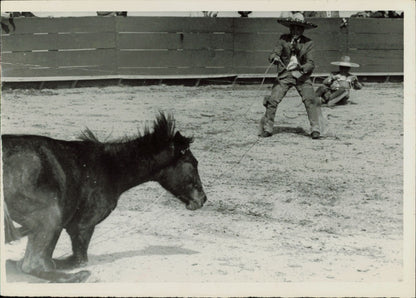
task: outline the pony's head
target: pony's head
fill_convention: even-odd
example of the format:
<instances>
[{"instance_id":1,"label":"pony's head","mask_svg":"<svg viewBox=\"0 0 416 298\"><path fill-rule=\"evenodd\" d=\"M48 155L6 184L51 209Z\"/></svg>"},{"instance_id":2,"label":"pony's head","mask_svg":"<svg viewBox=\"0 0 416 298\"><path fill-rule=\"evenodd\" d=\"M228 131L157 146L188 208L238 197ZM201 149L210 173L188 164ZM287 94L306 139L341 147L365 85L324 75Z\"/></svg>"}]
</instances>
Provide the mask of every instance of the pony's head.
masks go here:
<instances>
[{"instance_id":1,"label":"pony's head","mask_svg":"<svg viewBox=\"0 0 416 298\"><path fill-rule=\"evenodd\" d=\"M195 210L201 208L207 199L200 178L198 171L198 162L190 150L190 143L192 143L192 139L184 137L177 131L172 140L172 147L174 156L173 161L171 164L161 170L157 175L157 180L160 184L163 187L174 195L186 204L186 208L190 210Z\"/></svg>"},{"instance_id":2,"label":"pony's head","mask_svg":"<svg viewBox=\"0 0 416 298\"><path fill-rule=\"evenodd\" d=\"M154 124L154 129L153 133L146 133L147 136L153 139L152 143L155 144L152 148L162 147L165 149L152 156L156 159L167 161L169 162L157 172L154 178L161 186L185 203L187 209L194 210L201 208L207 199L205 194L203 188L198 171L198 162L190 150L190 145L193 141L193 139L181 135L181 133L175 130L175 121L172 115L165 116L162 112L157 118Z\"/></svg>"},{"instance_id":3,"label":"pony's head","mask_svg":"<svg viewBox=\"0 0 416 298\"><path fill-rule=\"evenodd\" d=\"M81 138L84 141L101 144L104 148L105 152L112 156L116 155L125 172L128 167L131 173L120 188L123 191L146 181L156 181L163 187L186 204L187 209L194 210L201 208L207 199L198 172L198 162L190 150L190 145L194 139L182 136L179 132L175 130L175 121L172 115L165 115L161 112L154 121L153 132L147 125L143 135L140 134L134 138L124 138L116 142L103 143L99 142L92 132L88 130L84 131ZM138 180L135 170L146 168L151 171L150 176L140 175Z\"/></svg>"}]
</instances>

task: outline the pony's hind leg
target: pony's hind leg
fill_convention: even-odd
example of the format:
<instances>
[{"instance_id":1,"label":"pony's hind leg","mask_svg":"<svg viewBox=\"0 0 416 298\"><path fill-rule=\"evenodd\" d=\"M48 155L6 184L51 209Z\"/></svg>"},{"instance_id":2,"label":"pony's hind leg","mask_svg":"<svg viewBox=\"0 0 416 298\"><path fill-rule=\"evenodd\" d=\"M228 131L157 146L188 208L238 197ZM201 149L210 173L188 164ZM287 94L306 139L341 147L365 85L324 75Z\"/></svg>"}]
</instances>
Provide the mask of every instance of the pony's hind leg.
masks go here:
<instances>
[{"instance_id":1,"label":"pony's hind leg","mask_svg":"<svg viewBox=\"0 0 416 298\"><path fill-rule=\"evenodd\" d=\"M61 213L59 208L56 203L46 208L39 208L31 213L28 217L27 221L30 225L33 232L28 235L28 241L24 257L21 264L21 268L23 272L31 274L32 272L39 271L45 271L54 270L55 267L51 257L62 229L61 224Z\"/></svg>"},{"instance_id":2,"label":"pony's hind leg","mask_svg":"<svg viewBox=\"0 0 416 298\"><path fill-rule=\"evenodd\" d=\"M61 215L60 210L56 203L47 208L34 212L30 217L39 219L38 225L28 237L28 242L24 257L20 266L22 271L40 278L49 280L51 282L61 283L62 282L82 282L86 280L90 274L89 271L83 271L72 274L56 271L55 265L52 259L52 255L62 229L61 224Z\"/></svg>"}]
</instances>

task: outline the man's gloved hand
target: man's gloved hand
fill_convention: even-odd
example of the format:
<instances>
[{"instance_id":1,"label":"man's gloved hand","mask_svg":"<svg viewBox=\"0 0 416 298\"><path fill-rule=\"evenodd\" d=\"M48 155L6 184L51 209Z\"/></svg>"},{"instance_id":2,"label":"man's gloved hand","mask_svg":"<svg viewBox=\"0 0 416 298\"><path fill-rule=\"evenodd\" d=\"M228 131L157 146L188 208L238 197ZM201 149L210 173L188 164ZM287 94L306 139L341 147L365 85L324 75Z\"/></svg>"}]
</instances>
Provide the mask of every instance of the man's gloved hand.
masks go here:
<instances>
[{"instance_id":1,"label":"man's gloved hand","mask_svg":"<svg viewBox=\"0 0 416 298\"><path fill-rule=\"evenodd\" d=\"M270 56L268 60L269 60L269 63L272 63L277 65L278 63L279 65L279 60L280 58L276 56Z\"/></svg>"}]
</instances>

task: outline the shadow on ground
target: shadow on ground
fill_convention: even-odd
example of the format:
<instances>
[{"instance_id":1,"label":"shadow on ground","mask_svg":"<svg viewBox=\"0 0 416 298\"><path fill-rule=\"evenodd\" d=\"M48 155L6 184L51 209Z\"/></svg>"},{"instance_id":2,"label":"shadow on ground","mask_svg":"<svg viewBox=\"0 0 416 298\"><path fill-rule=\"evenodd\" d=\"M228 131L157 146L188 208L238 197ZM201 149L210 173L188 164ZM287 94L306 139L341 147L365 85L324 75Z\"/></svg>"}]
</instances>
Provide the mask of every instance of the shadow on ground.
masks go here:
<instances>
[{"instance_id":1,"label":"shadow on ground","mask_svg":"<svg viewBox=\"0 0 416 298\"><path fill-rule=\"evenodd\" d=\"M135 250L98 255L89 255L89 261L88 265L94 265L106 263L111 263L117 260L126 258L130 258L139 256L162 255L190 255L199 253L199 252L192 250L180 247L170 246L149 246L142 250Z\"/></svg>"},{"instance_id":2,"label":"shadow on ground","mask_svg":"<svg viewBox=\"0 0 416 298\"><path fill-rule=\"evenodd\" d=\"M111 263L117 260L126 258L130 258L140 256L163 255L190 255L199 253L199 252L192 250L180 247L172 246L149 246L141 250L135 250L98 255L89 255L89 261L87 266L90 266L107 263ZM39 283L46 283L47 281L32 276L24 273L18 269L16 265L18 261L10 260L6 260L6 274L8 282Z\"/></svg>"},{"instance_id":3,"label":"shadow on ground","mask_svg":"<svg viewBox=\"0 0 416 298\"><path fill-rule=\"evenodd\" d=\"M305 131L304 128L300 127L284 127L280 126L278 127L274 127L273 130L273 134L290 133L296 134L304 136L309 136L308 132Z\"/></svg>"}]
</instances>

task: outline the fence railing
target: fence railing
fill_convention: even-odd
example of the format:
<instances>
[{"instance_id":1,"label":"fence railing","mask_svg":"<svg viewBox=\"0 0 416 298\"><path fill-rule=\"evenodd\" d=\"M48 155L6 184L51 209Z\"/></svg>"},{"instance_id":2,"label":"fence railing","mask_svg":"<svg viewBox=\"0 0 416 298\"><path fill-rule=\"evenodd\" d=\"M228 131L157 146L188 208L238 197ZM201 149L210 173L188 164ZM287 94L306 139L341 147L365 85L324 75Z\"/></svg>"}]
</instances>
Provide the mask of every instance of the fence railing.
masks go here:
<instances>
[{"instance_id":1,"label":"fence railing","mask_svg":"<svg viewBox=\"0 0 416 298\"><path fill-rule=\"evenodd\" d=\"M8 34L2 32L1 49L2 81L36 81L108 78L195 78L231 76L255 77L263 74L268 65L267 58L279 36L289 30L271 18L198 18L176 17L72 17L68 18L21 18L15 19L16 30ZM305 30L305 35L314 40L315 46L314 58L316 65L315 74L323 74L337 69L329 63L339 59L341 55L347 54L362 66L355 72L370 75L403 75L403 19L348 19L348 26L339 26L344 22L338 18L315 18L310 20L318 25L317 29Z\"/></svg>"}]
</instances>

